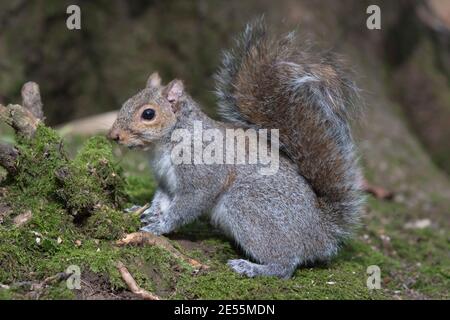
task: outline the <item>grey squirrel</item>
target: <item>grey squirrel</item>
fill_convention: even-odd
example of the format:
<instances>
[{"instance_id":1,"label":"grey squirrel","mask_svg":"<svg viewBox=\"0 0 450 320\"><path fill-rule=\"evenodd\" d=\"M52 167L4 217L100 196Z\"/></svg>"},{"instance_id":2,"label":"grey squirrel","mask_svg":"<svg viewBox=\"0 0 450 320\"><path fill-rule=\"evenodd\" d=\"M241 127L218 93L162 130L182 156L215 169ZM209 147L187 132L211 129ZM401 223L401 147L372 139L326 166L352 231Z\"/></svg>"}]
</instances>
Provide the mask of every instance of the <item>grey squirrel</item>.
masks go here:
<instances>
[{"instance_id":1,"label":"grey squirrel","mask_svg":"<svg viewBox=\"0 0 450 320\"><path fill-rule=\"evenodd\" d=\"M222 65L216 76L218 103L224 122L215 121L204 114L199 106L186 92L182 81L174 80L164 86L158 73L152 74L148 80L147 87L124 103L108 136L122 145L148 150L151 164L159 185L150 208L142 214L143 231L159 234L166 234L206 213L210 215L211 221L233 239L252 261L241 259L231 260L227 263L234 271L247 276L275 276L289 279L299 265L328 260L336 254L342 242L350 235L360 216L362 200L360 170L357 163L349 122L355 108L356 88L330 54L320 55L298 46L294 33L276 38L269 36L264 21L260 20L248 25L237 41L234 49L225 53ZM205 129L214 128L222 131L229 127L250 128L278 128L280 145L279 171L274 175L260 175L257 165L210 164L173 164L170 155L176 143L170 138L174 130L182 128L192 130L194 121L201 121Z\"/></svg>"}]
</instances>

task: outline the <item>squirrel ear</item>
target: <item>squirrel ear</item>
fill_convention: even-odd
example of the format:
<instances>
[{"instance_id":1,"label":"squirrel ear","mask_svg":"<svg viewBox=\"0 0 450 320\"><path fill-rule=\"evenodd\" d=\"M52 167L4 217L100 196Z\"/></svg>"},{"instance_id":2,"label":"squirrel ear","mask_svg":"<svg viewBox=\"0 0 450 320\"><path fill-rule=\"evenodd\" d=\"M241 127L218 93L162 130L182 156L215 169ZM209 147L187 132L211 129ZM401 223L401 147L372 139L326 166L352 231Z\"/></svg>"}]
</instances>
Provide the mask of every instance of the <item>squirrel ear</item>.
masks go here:
<instances>
[{"instance_id":1,"label":"squirrel ear","mask_svg":"<svg viewBox=\"0 0 450 320\"><path fill-rule=\"evenodd\" d=\"M146 85L147 88L155 87L159 87L161 85L161 81L162 81L160 76L159 76L158 72L155 72L151 74L148 79Z\"/></svg>"},{"instance_id":2,"label":"squirrel ear","mask_svg":"<svg viewBox=\"0 0 450 320\"><path fill-rule=\"evenodd\" d=\"M183 95L184 91L184 85L182 81L180 80L174 79L176 80L173 80L165 87L163 91L163 95L169 102L173 104L177 103L181 96Z\"/></svg>"}]
</instances>

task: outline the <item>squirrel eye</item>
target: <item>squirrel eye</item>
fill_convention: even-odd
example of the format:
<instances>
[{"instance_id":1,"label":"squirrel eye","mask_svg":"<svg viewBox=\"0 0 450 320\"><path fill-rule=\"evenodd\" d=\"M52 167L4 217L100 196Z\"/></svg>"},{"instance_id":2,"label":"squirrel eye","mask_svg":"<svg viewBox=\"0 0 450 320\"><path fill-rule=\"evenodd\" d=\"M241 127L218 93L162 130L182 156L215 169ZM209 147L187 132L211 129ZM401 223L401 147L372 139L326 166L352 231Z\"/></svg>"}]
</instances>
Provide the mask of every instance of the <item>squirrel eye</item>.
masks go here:
<instances>
[{"instance_id":1,"label":"squirrel eye","mask_svg":"<svg viewBox=\"0 0 450 320\"><path fill-rule=\"evenodd\" d=\"M142 118L145 120L152 120L155 116L155 110L150 108L146 109L145 109L142 114Z\"/></svg>"}]
</instances>

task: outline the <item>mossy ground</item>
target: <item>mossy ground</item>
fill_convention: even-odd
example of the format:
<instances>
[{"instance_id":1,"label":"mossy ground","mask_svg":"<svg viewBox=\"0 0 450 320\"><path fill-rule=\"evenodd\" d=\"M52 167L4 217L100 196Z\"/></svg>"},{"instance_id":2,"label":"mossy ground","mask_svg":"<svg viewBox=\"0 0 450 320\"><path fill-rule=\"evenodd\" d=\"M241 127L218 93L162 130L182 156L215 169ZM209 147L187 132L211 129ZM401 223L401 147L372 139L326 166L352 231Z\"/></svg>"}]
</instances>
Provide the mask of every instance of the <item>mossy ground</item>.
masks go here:
<instances>
[{"instance_id":1,"label":"mossy ground","mask_svg":"<svg viewBox=\"0 0 450 320\"><path fill-rule=\"evenodd\" d=\"M114 242L125 233L135 231L139 225L137 218L122 213L123 207L132 203L143 204L151 199L155 186L145 161L141 156L129 153L115 158L108 142L102 137L91 138L80 147L81 140L74 138L65 140L69 147L67 153L76 155L73 159L62 157L53 147L60 146L60 140L53 130L42 127L34 143L21 142L23 161L30 161L13 183L9 180L3 182L7 187L7 194L2 201L11 204L14 213L0 226L0 284L11 285L11 289L0 289L0 299L30 299L119 298L128 299L134 297L127 290L116 268L116 262L120 260L128 267L140 286L168 299L379 299L402 298L448 298L449 278L448 233L431 229L407 231L402 227L408 218L408 208L405 204L368 198L366 218L355 239L344 245L338 257L326 265L300 267L291 280L268 278L247 279L234 273L225 265L228 259L243 256L240 251L204 218L169 236L182 251L211 267L195 275L191 267L157 247L117 247ZM64 271L71 265L81 266L82 290L69 290L64 282L51 285L37 293L20 284L28 281L35 282ZM381 290L368 290L366 283L368 275L366 271L371 264L381 268ZM73 210L93 206L97 209L82 223L74 223ZM26 225L19 227L13 225L11 219L25 210L32 210L33 218ZM62 185L53 173L62 167L76 174ZM82 198L83 190L98 197ZM115 153L124 153L119 149L115 149ZM97 183L100 176L104 184Z\"/></svg>"}]
</instances>

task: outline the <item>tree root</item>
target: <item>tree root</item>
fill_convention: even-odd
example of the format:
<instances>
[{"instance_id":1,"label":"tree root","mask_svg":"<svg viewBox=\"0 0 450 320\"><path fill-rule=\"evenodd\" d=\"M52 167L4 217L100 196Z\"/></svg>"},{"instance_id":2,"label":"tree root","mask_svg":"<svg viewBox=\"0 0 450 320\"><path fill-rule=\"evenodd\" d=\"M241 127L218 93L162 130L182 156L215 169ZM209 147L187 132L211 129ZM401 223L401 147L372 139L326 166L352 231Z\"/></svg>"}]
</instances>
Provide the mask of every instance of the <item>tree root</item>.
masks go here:
<instances>
[{"instance_id":1,"label":"tree root","mask_svg":"<svg viewBox=\"0 0 450 320\"><path fill-rule=\"evenodd\" d=\"M141 216L144 212L146 210L150 208L151 204L149 203L145 204L144 206L140 207L139 208L135 210L130 212L132 215L137 216Z\"/></svg>"},{"instance_id":2,"label":"tree root","mask_svg":"<svg viewBox=\"0 0 450 320\"><path fill-rule=\"evenodd\" d=\"M127 245L144 245L157 246L162 248L168 252L176 258L184 261L193 267L197 271L210 268L206 265L202 264L198 261L187 256L182 253L171 244L167 238L161 236L157 236L147 232L136 232L127 235L122 239L117 241L116 244L120 246Z\"/></svg>"},{"instance_id":3,"label":"tree root","mask_svg":"<svg viewBox=\"0 0 450 320\"><path fill-rule=\"evenodd\" d=\"M32 299L39 299L43 292L45 288L50 285L59 283L68 279L72 274L72 273L61 272L54 275L46 278L42 281L38 282L34 281L26 281L16 282L9 285L5 285L0 283L0 289L7 289L5 290L21 288L19 289L24 290L30 291L25 295Z\"/></svg>"},{"instance_id":4,"label":"tree root","mask_svg":"<svg viewBox=\"0 0 450 320\"><path fill-rule=\"evenodd\" d=\"M146 290L139 287L135 280L130 273L123 263L119 261L118 263L117 261L117 267L120 273L122 278L128 287L131 292L132 292L139 297L145 300L161 300L161 298L156 295L151 293Z\"/></svg>"}]
</instances>

